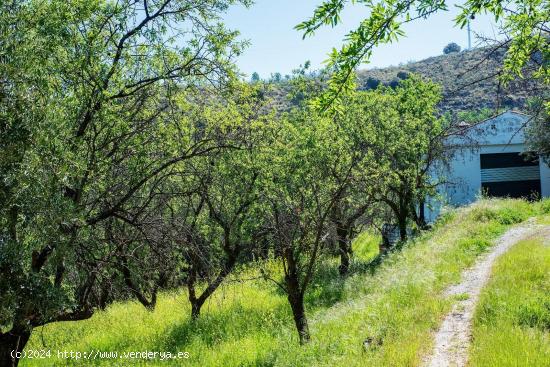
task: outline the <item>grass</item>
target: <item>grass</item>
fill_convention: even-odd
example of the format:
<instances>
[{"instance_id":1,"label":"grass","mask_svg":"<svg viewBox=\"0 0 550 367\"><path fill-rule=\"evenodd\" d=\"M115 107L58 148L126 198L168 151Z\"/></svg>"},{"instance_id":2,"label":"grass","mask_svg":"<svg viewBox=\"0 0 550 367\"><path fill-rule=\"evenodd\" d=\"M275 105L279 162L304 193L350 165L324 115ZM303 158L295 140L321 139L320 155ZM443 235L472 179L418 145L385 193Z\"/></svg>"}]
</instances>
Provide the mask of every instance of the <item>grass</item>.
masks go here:
<instances>
[{"instance_id":1,"label":"grass","mask_svg":"<svg viewBox=\"0 0 550 367\"><path fill-rule=\"evenodd\" d=\"M359 261L368 262L375 258L379 253L379 244L381 241L381 237L373 232L371 231L363 231L353 240L352 244L353 254L355 258L361 260Z\"/></svg>"},{"instance_id":2,"label":"grass","mask_svg":"<svg viewBox=\"0 0 550 367\"><path fill-rule=\"evenodd\" d=\"M534 366L539 367L550 366L550 244L543 237L520 242L498 260L493 272L492 278L488 286L482 293L475 317L471 361L471 366Z\"/></svg>"},{"instance_id":3,"label":"grass","mask_svg":"<svg viewBox=\"0 0 550 367\"><path fill-rule=\"evenodd\" d=\"M28 349L40 349L84 351L149 351L190 352L187 360L141 360L142 365L153 366L370 366L417 366L423 356L432 349L432 334L449 308L452 301L439 296L444 288L460 279L461 272L489 247L492 240L510 226L542 212L541 205L515 200L484 200L470 207L449 212L436 223L433 229L406 243L400 250L389 254L376 266L367 264L376 254L377 239L370 233L362 234L354 243L355 254L351 275L345 279L338 276L337 259L328 259L319 267L315 281L306 297L306 310L309 318L313 341L305 346L299 346L288 304L284 296L273 284L260 280L241 281L233 279L226 283L205 306L200 319L194 323L189 317L190 309L183 290L162 294L154 312L149 312L135 302L118 303L84 321L46 325L33 333ZM120 365L111 360L53 360L54 365ZM242 278L255 278L256 267L241 270ZM44 360L22 360L22 366L44 366ZM131 365L139 365L140 360L131 360ZM365 348L365 340L375 340Z\"/></svg>"}]
</instances>

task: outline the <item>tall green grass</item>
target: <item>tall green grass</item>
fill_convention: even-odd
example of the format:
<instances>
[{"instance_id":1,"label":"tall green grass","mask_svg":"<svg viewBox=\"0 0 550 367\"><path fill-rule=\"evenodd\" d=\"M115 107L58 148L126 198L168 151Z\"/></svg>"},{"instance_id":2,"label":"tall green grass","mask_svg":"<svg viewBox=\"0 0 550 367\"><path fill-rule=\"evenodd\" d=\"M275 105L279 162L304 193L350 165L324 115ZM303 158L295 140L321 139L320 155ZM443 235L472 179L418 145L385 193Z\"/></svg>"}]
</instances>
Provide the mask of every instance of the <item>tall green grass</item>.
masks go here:
<instances>
[{"instance_id":1,"label":"tall green grass","mask_svg":"<svg viewBox=\"0 0 550 367\"><path fill-rule=\"evenodd\" d=\"M381 236L376 234L372 231L366 230L359 234L352 242L353 255L355 259L357 259L363 262L368 262L376 257L379 253L379 245L381 241Z\"/></svg>"},{"instance_id":2,"label":"tall green grass","mask_svg":"<svg viewBox=\"0 0 550 367\"><path fill-rule=\"evenodd\" d=\"M41 349L85 351L96 349L107 351L187 351L190 355L187 360L141 361L142 365L155 366L409 366L418 365L423 355L432 349L432 335L452 302L440 296L442 289L459 280L461 272L475 261L476 257L490 246L492 240L510 226L540 212L539 206L516 200L484 200L470 207L449 212L436 223L433 229L406 243L401 250L388 254L379 265L368 264L376 252L377 241L368 232L354 242L355 256L351 275L345 278L338 277L337 259L327 259L319 266L316 278L306 297L306 307L312 334L312 342L304 346L299 346L286 298L276 286L259 278L257 268L253 266L240 271L237 277L228 281L205 306L200 319L194 322L189 317L190 310L184 290L161 294L156 310L150 313L134 302L118 303L84 321L46 325L34 332L28 349ZM87 360L52 360L48 362L37 360L23 360L22 366L67 365L138 365L139 361ZM276 262L266 266L277 267Z\"/></svg>"},{"instance_id":3,"label":"tall green grass","mask_svg":"<svg viewBox=\"0 0 550 367\"><path fill-rule=\"evenodd\" d=\"M510 366L528 366L539 367L550 366L550 244L547 238L539 238L521 242L497 261L490 283L482 293L475 317L473 343L471 349L471 366L503 367Z\"/></svg>"}]
</instances>

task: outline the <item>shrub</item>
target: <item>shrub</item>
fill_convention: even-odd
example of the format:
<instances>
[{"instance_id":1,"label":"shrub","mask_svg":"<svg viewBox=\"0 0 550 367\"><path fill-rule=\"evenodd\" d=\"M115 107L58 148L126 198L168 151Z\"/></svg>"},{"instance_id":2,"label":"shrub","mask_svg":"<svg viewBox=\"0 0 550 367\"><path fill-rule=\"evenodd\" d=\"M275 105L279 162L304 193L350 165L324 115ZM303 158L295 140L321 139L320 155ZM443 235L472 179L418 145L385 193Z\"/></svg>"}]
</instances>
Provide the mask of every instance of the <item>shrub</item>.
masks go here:
<instances>
[{"instance_id":1,"label":"shrub","mask_svg":"<svg viewBox=\"0 0 550 367\"><path fill-rule=\"evenodd\" d=\"M409 77L409 73L405 71L399 71L397 74L397 78L400 78L398 79L404 80L408 78Z\"/></svg>"},{"instance_id":2,"label":"shrub","mask_svg":"<svg viewBox=\"0 0 550 367\"><path fill-rule=\"evenodd\" d=\"M527 219L532 213L532 212L528 204L521 201L516 201L505 207L498 207L479 205L471 210L470 215L473 220L479 222L484 222L495 221L499 224L508 225L519 223Z\"/></svg>"},{"instance_id":3,"label":"shrub","mask_svg":"<svg viewBox=\"0 0 550 367\"><path fill-rule=\"evenodd\" d=\"M444 54L457 53L461 51L461 47L457 44L453 42L451 42L444 47L443 52Z\"/></svg>"},{"instance_id":4,"label":"shrub","mask_svg":"<svg viewBox=\"0 0 550 367\"><path fill-rule=\"evenodd\" d=\"M398 79L393 79L393 80L389 82L388 86L394 89L398 87L399 83L400 80Z\"/></svg>"},{"instance_id":5,"label":"shrub","mask_svg":"<svg viewBox=\"0 0 550 367\"><path fill-rule=\"evenodd\" d=\"M544 214L550 214L550 199L544 199L540 204L540 211Z\"/></svg>"},{"instance_id":6,"label":"shrub","mask_svg":"<svg viewBox=\"0 0 550 367\"><path fill-rule=\"evenodd\" d=\"M367 89L376 89L380 84L381 83L379 79L371 77L369 77L368 79L367 77L366 85Z\"/></svg>"}]
</instances>

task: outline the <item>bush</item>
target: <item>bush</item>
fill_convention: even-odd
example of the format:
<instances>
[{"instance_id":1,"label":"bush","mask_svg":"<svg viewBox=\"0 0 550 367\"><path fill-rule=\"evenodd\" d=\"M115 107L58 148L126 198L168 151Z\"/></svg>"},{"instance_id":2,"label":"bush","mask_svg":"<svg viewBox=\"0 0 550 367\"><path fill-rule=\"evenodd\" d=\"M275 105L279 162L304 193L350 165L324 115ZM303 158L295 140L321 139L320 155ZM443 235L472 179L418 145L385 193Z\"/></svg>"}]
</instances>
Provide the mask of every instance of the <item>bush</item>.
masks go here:
<instances>
[{"instance_id":1,"label":"bush","mask_svg":"<svg viewBox=\"0 0 550 367\"><path fill-rule=\"evenodd\" d=\"M409 73L405 71L399 71L397 74L397 78L400 78L398 79L404 80L408 78L409 77Z\"/></svg>"},{"instance_id":2,"label":"bush","mask_svg":"<svg viewBox=\"0 0 550 367\"><path fill-rule=\"evenodd\" d=\"M519 223L527 219L531 215L533 214L529 205L525 202L517 200L519 201L512 201L505 207L497 207L484 205L480 205L472 209L470 213L472 220L484 223L492 221L505 225L509 225Z\"/></svg>"},{"instance_id":3,"label":"bush","mask_svg":"<svg viewBox=\"0 0 550 367\"><path fill-rule=\"evenodd\" d=\"M545 199L540 202L540 210L542 213L543 214L550 214L550 199Z\"/></svg>"},{"instance_id":4,"label":"bush","mask_svg":"<svg viewBox=\"0 0 550 367\"><path fill-rule=\"evenodd\" d=\"M380 84L381 83L379 79L371 77L369 77L368 79L367 77L366 85L367 89L376 89Z\"/></svg>"},{"instance_id":5,"label":"bush","mask_svg":"<svg viewBox=\"0 0 550 367\"><path fill-rule=\"evenodd\" d=\"M453 42L445 46L443 50L444 54L457 53L461 51L461 47L457 44Z\"/></svg>"},{"instance_id":6,"label":"bush","mask_svg":"<svg viewBox=\"0 0 550 367\"><path fill-rule=\"evenodd\" d=\"M392 88L393 89L397 88L399 85L400 80L398 79L393 79L393 80L389 82L388 86Z\"/></svg>"}]
</instances>

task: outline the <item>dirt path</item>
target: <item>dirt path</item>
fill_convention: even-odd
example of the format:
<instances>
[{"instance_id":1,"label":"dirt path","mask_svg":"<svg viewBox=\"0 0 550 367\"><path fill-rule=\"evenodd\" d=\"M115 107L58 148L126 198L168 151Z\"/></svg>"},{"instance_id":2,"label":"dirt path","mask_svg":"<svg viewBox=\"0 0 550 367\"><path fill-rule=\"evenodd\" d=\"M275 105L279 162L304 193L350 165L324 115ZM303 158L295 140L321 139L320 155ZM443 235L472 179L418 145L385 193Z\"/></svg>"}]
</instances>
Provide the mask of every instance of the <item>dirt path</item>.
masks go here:
<instances>
[{"instance_id":1,"label":"dirt path","mask_svg":"<svg viewBox=\"0 0 550 367\"><path fill-rule=\"evenodd\" d=\"M435 335L435 346L431 355L425 359L424 365L428 367L442 367L446 366L459 367L465 366L467 362L469 344L471 337L471 323L480 292L486 283L490 275L492 266L496 259L517 242L535 233L541 227L530 222L526 224L512 228L499 238L488 254L484 255L474 266L463 273L461 283L449 287L445 292L446 296L460 295L465 297L454 305L451 311L446 317Z\"/></svg>"}]
</instances>

